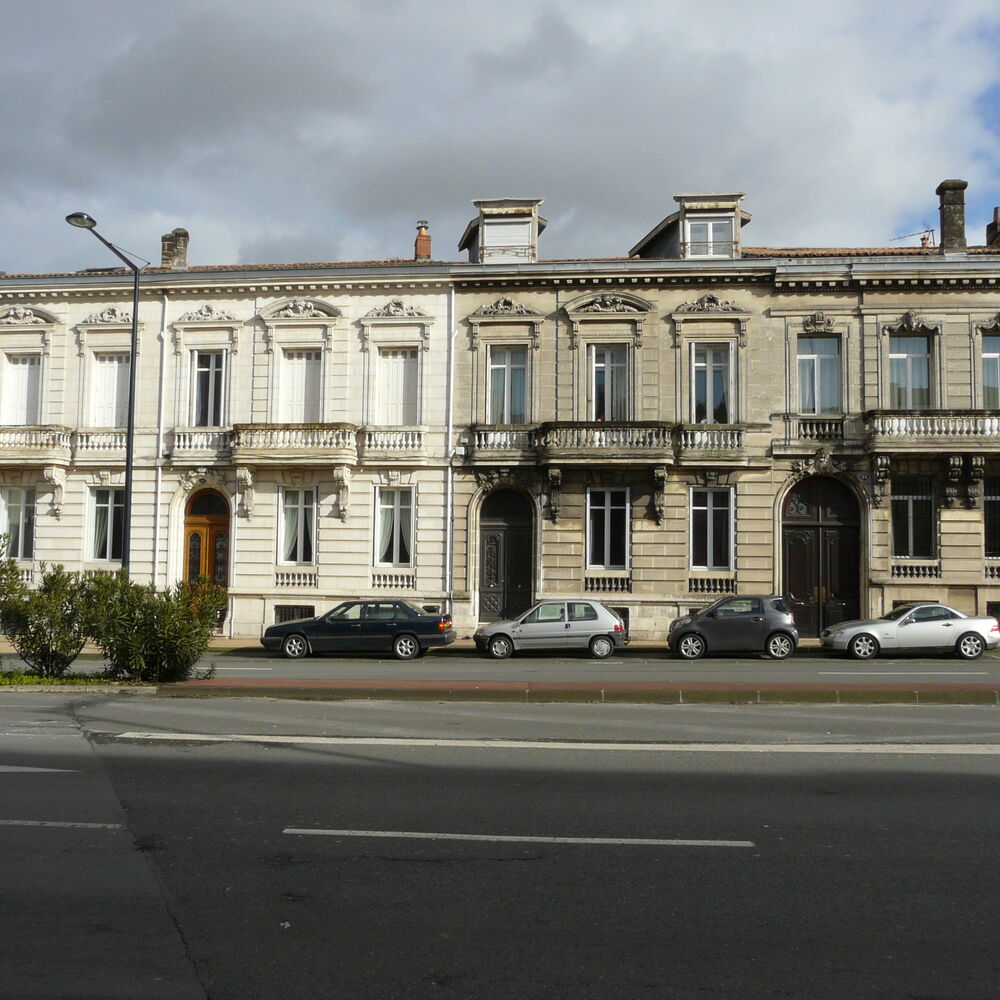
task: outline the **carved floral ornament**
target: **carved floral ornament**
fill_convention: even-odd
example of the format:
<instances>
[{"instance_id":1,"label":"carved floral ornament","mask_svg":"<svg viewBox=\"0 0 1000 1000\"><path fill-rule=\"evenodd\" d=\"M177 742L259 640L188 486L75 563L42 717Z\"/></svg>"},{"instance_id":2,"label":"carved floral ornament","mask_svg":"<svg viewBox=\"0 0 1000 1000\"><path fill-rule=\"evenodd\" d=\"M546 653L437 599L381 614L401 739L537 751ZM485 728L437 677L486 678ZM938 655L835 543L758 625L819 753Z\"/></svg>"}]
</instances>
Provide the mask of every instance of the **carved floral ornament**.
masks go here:
<instances>
[{"instance_id":1,"label":"carved floral ornament","mask_svg":"<svg viewBox=\"0 0 1000 1000\"><path fill-rule=\"evenodd\" d=\"M93 314L82 322L85 325L131 325L132 320L132 316L130 312L124 312L115 306L111 306L103 310Z\"/></svg>"},{"instance_id":2,"label":"carved floral ornament","mask_svg":"<svg viewBox=\"0 0 1000 1000\"><path fill-rule=\"evenodd\" d=\"M692 302L684 303L674 311L678 313L705 313L742 312L732 301L721 299L713 293L709 293Z\"/></svg>"},{"instance_id":3,"label":"carved floral ornament","mask_svg":"<svg viewBox=\"0 0 1000 1000\"><path fill-rule=\"evenodd\" d=\"M821 311L817 311L803 320L802 327L804 332L810 334L831 334L835 332L834 322L832 317L827 316Z\"/></svg>"},{"instance_id":4,"label":"carved floral ornament","mask_svg":"<svg viewBox=\"0 0 1000 1000\"><path fill-rule=\"evenodd\" d=\"M995 336L1000 334L1000 311L989 320L979 325L978 329L981 334Z\"/></svg>"},{"instance_id":5,"label":"carved floral ornament","mask_svg":"<svg viewBox=\"0 0 1000 1000\"><path fill-rule=\"evenodd\" d=\"M571 323L569 347L574 350L579 346L580 324L588 321L620 317L634 326L633 343L636 348L641 348L642 344L643 322L651 310L651 306L643 300L627 296L610 293L602 293L565 305L565 311Z\"/></svg>"},{"instance_id":6,"label":"carved floral ornament","mask_svg":"<svg viewBox=\"0 0 1000 1000\"><path fill-rule=\"evenodd\" d=\"M235 318L232 314L222 310L217 310L211 304L206 303L198 309L188 312L180 316L177 322L182 323L207 322L234 322Z\"/></svg>"},{"instance_id":7,"label":"carved floral ornament","mask_svg":"<svg viewBox=\"0 0 1000 1000\"><path fill-rule=\"evenodd\" d=\"M369 319L404 318L416 318L425 319L429 318L426 313L413 306L407 306L400 298L394 298L381 307L375 307L368 312L364 318Z\"/></svg>"},{"instance_id":8,"label":"carved floral ornament","mask_svg":"<svg viewBox=\"0 0 1000 1000\"><path fill-rule=\"evenodd\" d=\"M674 322L674 348L680 347L680 338L683 324L687 321L718 316L735 321L738 325L739 347L745 347L747 342L747 334L748 314L732 301L722 299L714 293L707 293L694 301L681 304L670 315Z\"/></svg>"},{"instance_id":9,"label":"carved floral ornament","mask_svg":"<svg viewBox=\"0 0 1000 1000\"><path fill-rule=\"evenodd\" d=\"M531 327L529 336L531 349L540 348L540 331L543 315L508 297L501 297L491 304L482 306L468 317L470 328L470 349L479 350L480 325L501 322L522 323Z\"/></svg>"},{"instance_id":10,"label":"carved floral ornament","mask_svg":"<svg viewBox=\"0 0 1000 1000\"><path fill-rule=\"evenodd\" d=\"M895 322L882 325L881 330L882 334L907 334L926 335L940 332L940 325L928 323L914 311L907 311Z\"/></svg>"}]
</instances>

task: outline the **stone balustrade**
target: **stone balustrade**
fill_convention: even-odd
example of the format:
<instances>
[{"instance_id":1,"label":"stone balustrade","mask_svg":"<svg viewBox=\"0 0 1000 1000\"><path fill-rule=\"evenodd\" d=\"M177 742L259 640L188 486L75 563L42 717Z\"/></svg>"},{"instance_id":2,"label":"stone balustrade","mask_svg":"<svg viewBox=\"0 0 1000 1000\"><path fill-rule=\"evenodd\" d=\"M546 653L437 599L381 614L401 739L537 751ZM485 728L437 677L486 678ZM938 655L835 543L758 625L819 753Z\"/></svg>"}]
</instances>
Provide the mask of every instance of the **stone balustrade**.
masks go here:
<instances>
[{"instance_id":1,"label":"stone balustrade","mask_svg":"<svg viewBox=\"0 0 1000 1000\"><path fill-rule=\"evenodd\" d=\"M229 430L217 428L190 428L175 430L173 436L173 451L175 455L179 453L211 453L217 455L223 455L231 451L233 443L233 433Z\"/></svg>"},{"instance_id":2,"label":"stone balustrade","mask_svg":"<svg viewBox=\"0 0 1000 1000\"><path fill-rule=\"evenodd\" d=\"M864 416L866 434L869 445L876 448L881 445L920 447L924 445L931 449L952 446L974 445L1000 448L1000 411L952 410L902 411L876 410L867 412Z\"/></svg>"},{"instance_id":3,"label":"stone balustrade","mask_svg":"<svg viewBox=\"0 0 1000 1000\"><path fill-rule=\"evenodd\" d=\"M233 427L232 436L233 462L247 461L256 464L285 464L297 458L326 461L353 465L357 463L358 449L358 429L355 425L339 423L335 424L238 424Z\"/></svg>"},{"instance_id":4,"label":"stone balustrade","mask_svg":"<svg viewBox=\"0 0 1000 1000\"><path fill-rule=\"evenodd\" d=\"M742 451L744 443L744 428L728 425L684 425L679 430L679 453L690 452L727 452Z\"/></svg>"},{"instance_id":5,"label":"stone balustrade","mask_svg":"<svg viewBox=\"0 0 1000 1000\"><path fill-rule=\"evenodd\" d=\"M396 454L405 453L423 453L425 446L425 433L423 429L410 427L390 427L386 428L367 428L359 434L363 454L378 453Z\"/></svg>"},{"instance_id":6,"label":"stone balustrade","mask_svg":"<svg viewBox=\"0 0 1000 1000\"><path fill-rule=\"evenodd\" d=\"M55 426L2 426L0 430L0 462L6 464L28 462L40 463L50 462L65 463L69 460L72 435L68 428Z\"/></svg>"},{"instance_id":7,"label":"stone balustrade","mask_svg":"<svg viewBox=\"0 0 1000 1000\"><path fill-rule=\"evenodd\" d=\"M318 586L318 573L314 570L291 570L287 571L277 571L275 575L275 586L279 588L292 588L296 589L309 588L314 588Z\"/></svg>"},{"instance_id":8,"label":"stone balustrade","mask_svg":"<svg viewBox=\"0 0 1000 1000\"><path fill-rule=\"evenodd\" d=\"M101 430L78 430L73 435L73 448L75 457L83 457L90 454L124 453L126 448L127 432L123 429L103 429Z\"/></svg>"}]
</instances>

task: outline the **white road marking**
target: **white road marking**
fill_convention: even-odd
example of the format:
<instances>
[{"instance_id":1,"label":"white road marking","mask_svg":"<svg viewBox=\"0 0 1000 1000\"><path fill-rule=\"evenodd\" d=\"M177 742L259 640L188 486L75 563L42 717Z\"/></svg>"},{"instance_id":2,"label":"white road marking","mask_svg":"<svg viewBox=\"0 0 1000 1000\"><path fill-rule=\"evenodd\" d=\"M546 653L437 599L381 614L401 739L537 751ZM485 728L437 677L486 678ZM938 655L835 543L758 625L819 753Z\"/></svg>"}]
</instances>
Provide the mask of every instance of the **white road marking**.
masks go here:
<instances>
[{"instance_id":1,"label":"white road marking","mask_svg":"<svg viewBox=\"0 0 1000 1000\"><path fill-rule=\"evenodd\" d=\"M676 846L750 848L757 846L751 841L621 838L487 835L425 832L346 830L285 828L282 834L293 835L392 839L442 840L500 843L540 843L582 845L638 846Z\"/></svg>"},{"instance_id":2,"label":"white road marking","mask_svg":"<svg viewBox=\"0 0 1000 1000\"><path fill-rule=\"evenodd\" d=\"M215 666L215 672L232 671L258 671L271 672L274 668L269 667L249 666L242 666L238 667L234 666Z\"/></svg>"},{"instance_id":3,"label":"white road marking","mask_svg":"<svg viewBox=\"0 0 1000 1000\"><path fill-rule=\"evenodd\" d=\"M4 765L0 765L0 773L25 773L29 772L36 773L76 773L74 769L62 769Z\"/></svg>"},{"instance_id":4,"label":"white road marking","mask_svg":"<svg viewBox=\"0 0 1000 1000\"><path fill-rule=\"evenodd\" d=\"M418 748L589 751L629 751L667 753L760 753L959 755L1000 756L1000 744L959 744L937 743L931 744L887 743L781 743L777 744L598 742L383 737L288 736L241 734L217 735L153 732L125 732L112 737L123 740L222 743L254 743L259 744Z\"/></svg>"},{"instance_id":5,"label":"white road marking","mask_svg":"<svg viewBox=\"0 0 1000 1000\"><path fill-rule=\"evenodd\" d=\"M68 828L79 829L100 829L115 830L122 829L122 824L112 824L56 821L16 820L0 820L0 826L33 827Z\"/></svg>"},{"instance_id":6,"label":"white road marking","mask_svg":"<svg viewBox=\"0 0 1000 1000\"><path fill-rule=\"evenodd\" d=\"M950 677L959 676L989 676L989 671L949 671L819 671L818 675L831 676L946 676Z\"/></svg>"}]
</instances>

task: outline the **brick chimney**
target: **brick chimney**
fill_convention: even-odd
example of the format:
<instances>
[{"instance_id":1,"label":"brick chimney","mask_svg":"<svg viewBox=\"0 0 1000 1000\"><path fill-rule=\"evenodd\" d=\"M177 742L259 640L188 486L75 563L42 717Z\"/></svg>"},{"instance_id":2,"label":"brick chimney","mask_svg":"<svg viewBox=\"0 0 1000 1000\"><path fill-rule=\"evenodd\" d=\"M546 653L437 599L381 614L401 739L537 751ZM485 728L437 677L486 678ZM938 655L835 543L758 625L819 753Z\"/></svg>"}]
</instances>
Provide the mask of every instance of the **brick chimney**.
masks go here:
<instances>
[{"instance_id":1,"label":"brick chimney","mask_svg":"<svg viewBox=\"0 0 1000 1000\"><path fill-rule=\"evenodd\" d=\"M941 182L936 190L940 200L940 225L941 237L939 250L943 253L966 251L966 243L964 208L964 192L968 185L966 180L950 179Z\"/></svg>"},{"instance_id":2,"label":"brick chimney","mask_svg":"<svg viewBox=\"0 0 1000 1000\"><path fill-rule=\"evenodd\" d=\"M987 224L986 233L986 245L992 248L1000 248L1000 207L995 207L993 221Z\"/></svg>"},{"instance_id":3,"label":"brick chimney","mask_svg":"<svg viewBox=\"0 0 1000 1000\"><path fill-rule=\"evenodd\" d=\"M188 231L182 228L175 228L172 232L162 236L161 266L176 269L183 269L187 267L187 250L189 239Z\"/></svg>"},{"instance_id":4,"label":"brick chimney","mask_svg":"<svg viewBox=\"0 0 1000 1000\"><path fill-rule=\"evenodd\" d=\"M414 250L414 261L429 261L431 258L431 237L427 230L429 223L425 220L419 220L416 225L417 227L417 235L415 239Z\"/></svg>"}]
</instances>

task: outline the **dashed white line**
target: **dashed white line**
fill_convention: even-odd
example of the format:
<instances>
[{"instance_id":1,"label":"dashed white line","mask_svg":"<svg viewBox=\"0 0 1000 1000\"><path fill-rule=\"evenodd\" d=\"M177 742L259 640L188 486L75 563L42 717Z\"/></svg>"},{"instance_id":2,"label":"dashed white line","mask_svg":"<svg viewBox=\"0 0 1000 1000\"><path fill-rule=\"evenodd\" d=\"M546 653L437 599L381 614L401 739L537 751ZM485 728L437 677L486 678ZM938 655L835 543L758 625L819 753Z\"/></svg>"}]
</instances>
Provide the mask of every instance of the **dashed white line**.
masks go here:
<instances>
[{"instance_id":1,"label":"dashed white line","mask_svg":"<svg viewBox=\"0 0 1000 1000\"><path fill-rule=\"evenodd\" d=\"M429 832L315 829L287 828L282 831L285 835L389 839L415 839L419 840L541 844L629 846L713 847L736 848L751 848L756 845L751 841L587 837L530 836L469 834Z\"/></svg>"},{"instance_id":2,"label":"dashed white line","mask_svg":"<svg viewBox=\"0 0 1000 1000\"><path fill-rule=\"evenodd\" d=\"M5 765L0 765L0 773L77 773L71 769L62 769Z\"/></svg>"},{"instance_id":3,"label":"dashed white line","mask_svg":"<svg viewBox=\"0 0 1000 1000\"><path fill-rule=\"evenodd\" d=\"M90 829L118 830L123 828L121 824L114 824L56 821L26 820L0 820L0 826L11 827L38 827L57 828Z\"/></svg>"},{"instance_id":4,"label":"dashed white line","mask_svg":"<svg viewBox=\"0 0 1000 1000\"><path fill-rule=\"evenodd\" d=\"M719 743L646 743L594 742L384 737L291 736L244 734L217 735L129 731L111 737L122 740L181 742L272 744L344 747L390 747L415 748L589 751L676 753L737 753L879 754L1000 756L1000 744L914 743L773 743L747 744Z\"/></svg>"}]
</instances>

